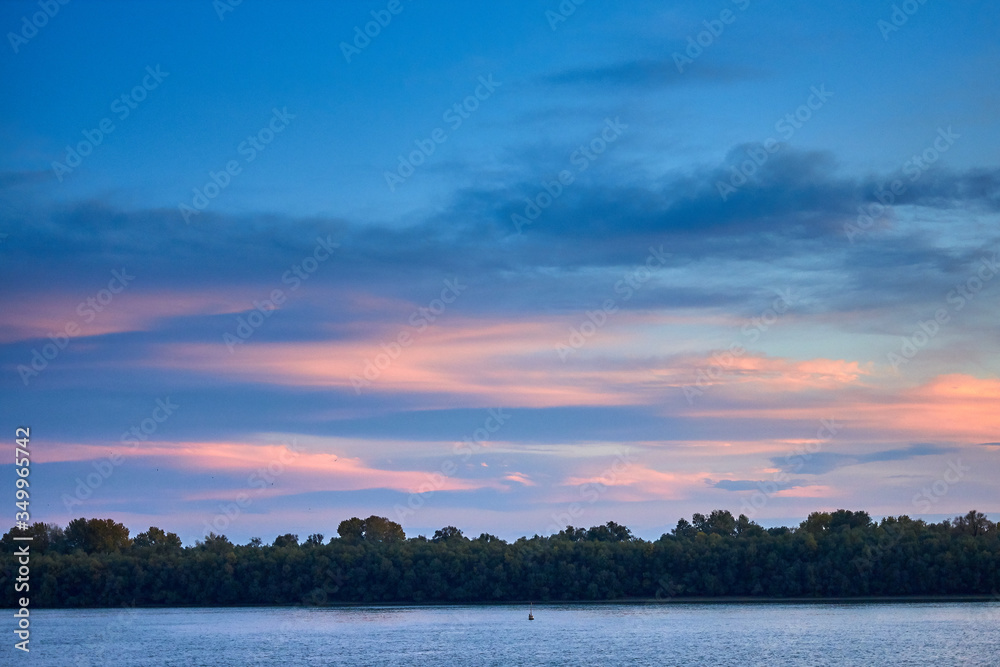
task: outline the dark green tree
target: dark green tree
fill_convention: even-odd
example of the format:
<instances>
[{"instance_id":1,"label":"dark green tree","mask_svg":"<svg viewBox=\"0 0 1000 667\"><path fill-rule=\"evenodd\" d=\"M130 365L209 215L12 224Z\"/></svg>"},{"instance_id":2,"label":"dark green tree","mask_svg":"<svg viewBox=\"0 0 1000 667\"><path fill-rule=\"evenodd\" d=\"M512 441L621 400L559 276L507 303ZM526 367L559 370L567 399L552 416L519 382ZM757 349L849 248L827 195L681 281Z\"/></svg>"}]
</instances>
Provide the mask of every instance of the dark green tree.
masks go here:
<instances>
[{"instance_id":1,"label":"dark green tree","mask_svg":"<svg viewBox=\"0 0 1000 667\"><path fill-rule=\"evenodd\" d=\"M12 538L16 537L32 537L31 550L40 553L50 551L62 551L66 549L65 531L58 525L35 522L26 529L13 528L0 539L0 543L6 551L12 550L17 542Z\"/></svg>"},{"instance_id":2,"label":"dark green tree","mask_svg":"<svg viewBox=\"0 0 1000 667\"><path fill-rule=\"evenodd\" d=\"M745 514L740 514L736 521L735 530L735 535L740 536L758 536L764 532L762 527L748 518Z\"/></svg>"},{"instance_id":3,"label":"dark green tree","mask_svg":"<svg viewBox=\"0 0 1000 667\"><path fill-rule=\"evenodd\" d=\"M813 512L808 515L807 519L800 524L799 529L812 534L819 534L829 530L832 518L830 513L826 512Z\"/></svg>"},{"instance_id":4,"label":"dark green tree","mask_svg":"<svg viewBox=\"0 0 1000 667\"><path fill-rule=\"evenodd\" d=\"M182 548L182 542L178 536L172 532L168 533L157 527L150 527L147 531L137 534L133 541L133 547L140 548L150 548L160 552Z\"/></svg>"},{"instance_id":5,"label":"dark green tree","mask_svg":"<svg viewBox=\"0 0 1000 667\"><path fill-rule=\"evenodd\" d=\"M447 526L441 529L436 530L431 539L434 542L438 542L456 539L465 539L461 530L453 526Z\"/></svg>"},{"instance_id":6,"label":"dark green tree","mask_svg":"<svg viewBox=\"0 0 1000 667\"><path fill-rule=\"evenodd\" d=\"M996 525L992 522L981 512L973 510L963 516L957 517L952 520L952 526L959 532L968 534L974 536L982 535L995 529Z\"/></svg>"},{"instance_id":7,"label":"dark green tree","mask_svg":"<svg viewBox=\"0 0 1000 667\"><path fill-rule=\"evenodd\" d=\"M678 520L676 527L672 530L672 534L676 537L683 538L693 537L698 531L692 524L685 519L683 518Z\"/></svg>"},{"instance_id":8,"label":"dark green tree","mask_svg":"<svg viewBox=\"0 0 1000 667\"><path fill-rule=\"evenodd\" d=\"M289 533L277 537L272 545L279 548L284 547L291 547L298 546L299 541L298 539L298 535Z\"/></svg>"},{"instance_id":9,"label":"dark green tree","mask_svg":"<svg viewBox=\"0 0 1000 667\"><path fill-rule=\"evenodd\" d=\"M357 517L353 517L343 521L338 526L338 534L341 539L347 542L359 542L363 540L364 534L365 522L361 519Z\"/></svg>"},{"instance_id":10,"label":"dark green tree","mask_svg":"<svg viewBox=\"0 0 1000 667\"><path fill-rule=\"evenodd\" d=\"M386 518L372 515L368 517L364 522L364 540L372 542L393 542L405 540L405 534L401 525Z\"/></svg>"},{"instance_id":11,"label":"dark green tree","mask_svg":"<svg viewBox=\"0 0 1000 667\"><path fill-rule=\"evenodd\" d=\"M566 539L575 542L583 540L587 538L587 530L583 528L575 528L568 524L566 528L555 536L558 539Z\"/></svg>"},{"instance_id":12,"label":"dark green tree","mask_svg":"<svg viewBox=\"0 0 1000 667\"><path fill-rule=\"evenodd\" d=\"M867 512L861 511L854 512L842 509L839 509L830 514L829 526L830 530L836 530L841 527L846 527L850 529L868 527L872 522L870 516Z\"/></svg>"},{"instance_id":13,"label":"dark green tree","mask_svg":"<svg viewBox=\"0 0 1000 667\"><path fill-rule=\"evenodd\" d=\"M609 542L626 542L634 539L629 528L622 525L610 521L602 526L591 527L587 532L586 540Z\"/></svg>"},{"instance_id":14,"label":"dark green tree","mask_svg":"<svg viewBox=\"0 0 1000 667\"><path fill-rule=\"evenodd\" d=\"M225 553L233 551L234 546L230 540L224 535L218 535L211 531L203 541L196 541L196 548L215 553Z\"/></svg>"},{"instance_id":15,"label":"dark green tree","mask_svg":"<svg viewBox=\"0 0 1000 667\"><path fill-rule=\"evenodd\" d=\"M65 531L65 540L68 550L80 549L87 553L109 553L125 549L130 545L129 530L122 524L109 519L90 519L81 518L70 521Z\"/></svg>"},{"instance_id":16,"label":"dark green tree","mask_svg":"<svg viewBox=\"0 0 1000 667\"><path fill-rule=\"evenodd\" d=\"M876 526L864 512L814 513L796 529L781 527L764 530L742 515L731 530L722 510L695 518L702 530L681 519L676 530L653 543L634 537L626 527L612 522L588 529L568 527L554 536L523 537L509 544L486 533L471 541L452 525L436 532L434 538L388 539L366 539L363 520L359 541L336 539L324 546L318 535L309 537L310 548L294 548L294 534L270 547L257 540L236 547L224 536L210 534L190 548L178 547L171 534L154 527L136 536L130 548L123 548L122 531L110 521L118 548L109 548L101 534L110 524L102 520L74 520L64 532L43 524L8 532L1 541L13 547L14 538L28 532L37 540L49 539L45 551L32 544L31 577L32 605L40 607L147 605L278 605L350 603L448 603L531 600L594 600L688 596L815 597L969 595L988 596L1000 587L1000 532L982 513L973 511L950 521L929 524L906 516L886 517ZM12 581L20 567L14 547L0 552L0 580ZM17 606L13 586L0 586L0 605ZM62 533L74 548L56 547Z\"/></svg>"},{"instance_id":17,"label":"dark green tree","mask_svg":"<svg viewBox=\"0 0 1000 667\"><path fill-rule=\"evenodd\" d=\"M734 535L736 527L736 520L728 510L714 510L707 516L697 513L692 516L692 524L696 531L708 534L728 535Z\"/></svg>"}]
</instances>

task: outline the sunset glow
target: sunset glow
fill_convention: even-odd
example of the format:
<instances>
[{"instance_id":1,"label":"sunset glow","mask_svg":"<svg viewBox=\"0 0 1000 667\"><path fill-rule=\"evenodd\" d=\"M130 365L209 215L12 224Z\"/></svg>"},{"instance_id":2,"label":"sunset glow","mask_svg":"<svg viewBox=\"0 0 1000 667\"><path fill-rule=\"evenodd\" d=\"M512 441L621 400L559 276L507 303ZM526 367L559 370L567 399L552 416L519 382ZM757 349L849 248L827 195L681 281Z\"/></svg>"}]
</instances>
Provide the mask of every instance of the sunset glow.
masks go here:
<instances>
[{"instance_id":1,"label":"sunset glow","mask_svg":"<svg viewBox=\"0 0 1000 667\"><path fill-rule=\"evenodd\" d=\"M115 518L136 531L158 524L193 544L237 498L249 503L224 529L235 542L282 533L333 533L349 516L388 516L413 537L447 525L509 537L552 533L566 515L582 527L616 521L653 540L685 516L722 507L768 525L795 525L813 511L846 508L940 520L976 508L997 520L1000 428L1000 133L996 12L927 2L907 26L885 38L876 25L891 3L798 7L755 2L692 62L677 61L712 12L701 3L580 3L573 16L551 27L543 6L520 3L408 3L397 21L348 60L339 45L374 8L356 3L241 3L220 22L208 1L165 6L74 3L2 61L5 97L0 107L0 357L3 430L30 425L35 446L32 499L39 521L64 524L78 516ZM928 504L912 498L958 464L968 472ZM115 102L138 85L145 92L123 118ZM4 2L0 24L17 26L25 9ZM141 83L156 66L165 73L154 88ZM91 143L105 116L115 127Z\"/></svg>"}]
</instances>

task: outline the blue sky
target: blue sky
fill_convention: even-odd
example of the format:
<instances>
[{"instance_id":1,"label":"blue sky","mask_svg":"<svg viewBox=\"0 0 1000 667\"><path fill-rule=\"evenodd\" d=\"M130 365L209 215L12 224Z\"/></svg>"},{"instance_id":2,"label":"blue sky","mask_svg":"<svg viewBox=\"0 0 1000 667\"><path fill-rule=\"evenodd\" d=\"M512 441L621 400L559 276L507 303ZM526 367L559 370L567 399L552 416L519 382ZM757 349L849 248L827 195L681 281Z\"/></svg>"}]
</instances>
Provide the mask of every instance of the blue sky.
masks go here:
<instances>
[{"instance_id":1,"label":"blue sky","mask_svg":"<svg viewBox=\"0 0 1000 667\"><path fill-rule=\"evenodd\" d=\"M220 14L220 3L69 3L45 21L37 3L3 3L0 118L0 267L5 285L0 344L4 428L30 424L39 436L37 517L62 523L77 516L114 516L137 531L158 524L192 541L242 492L252 499L221 531L238 540L287 532L334 534L339 519L374 513L400 520L411 535L449 524L508 537L547 531L577 503L574 525L616 520L654 537L691 512L746 507L756 488L766 501L752 512L761 523L797 521L814 509L861 508L877 513L945 517L975 508L995 514L997 358L995 261L1000 190L997 74L999 13L990 3L846 3L833 8L765 2L584 3L559 22L557 1L477 6L464 3L389 3L267 3L246 1ZM457 450L500 407L513 415L465 455ZM344 53L374 13L385 22L366 46ZM921 495L956 465L972 467L940 494ZM285 454L281 472L263 489L251 475ZM810 443L819 448L790 473L781 461ZM156 427L131 447L121 435L145 422ZM181 406L162 421L147 421L166 397ZM67 343L50 359L30 363L63 334ZM125 460L104 477L102 460L120 451ZM81 143L92 150L73 167L67 158ZM837 422L836 434L817 435L825 418Z\"/></svg>"}]
</instances>

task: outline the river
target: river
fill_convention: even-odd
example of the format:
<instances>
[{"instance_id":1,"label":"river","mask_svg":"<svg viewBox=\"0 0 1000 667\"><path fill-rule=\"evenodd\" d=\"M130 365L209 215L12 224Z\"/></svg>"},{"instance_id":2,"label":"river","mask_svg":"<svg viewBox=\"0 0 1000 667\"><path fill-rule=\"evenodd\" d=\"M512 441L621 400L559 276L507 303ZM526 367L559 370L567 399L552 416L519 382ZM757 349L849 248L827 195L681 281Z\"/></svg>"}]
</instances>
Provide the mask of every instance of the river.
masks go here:
<instances>
[{"instance_id":1,"label":"river","mask_svg":"<svg viewBox=\"0 0 1000 667\"><path fill-rule=\"evenodd\" d=\"M527 621L527 607L498 605L422 607L88 609L31 611L31 654L15 650L10 632L4 664L56 665L60 667L177 665L297 667L301 665L597 665L1000 665L1000 602L930 602L926 603L634 603L534 605L535 621Z\"/></svg>"}]
</instances>

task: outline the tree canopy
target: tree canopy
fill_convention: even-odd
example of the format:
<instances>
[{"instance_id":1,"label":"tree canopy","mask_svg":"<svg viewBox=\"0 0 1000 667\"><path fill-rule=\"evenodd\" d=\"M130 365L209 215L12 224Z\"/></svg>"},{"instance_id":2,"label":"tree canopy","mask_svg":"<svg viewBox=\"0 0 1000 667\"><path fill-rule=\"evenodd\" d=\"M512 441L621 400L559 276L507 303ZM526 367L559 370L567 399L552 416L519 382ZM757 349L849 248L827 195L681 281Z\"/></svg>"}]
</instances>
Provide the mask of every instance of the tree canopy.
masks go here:
<instances>
[{"instance_id":1,"label":"tree canopy","mask_svg":"<svg viewBox=\"0 0 1000 667\"><path fill-rule=\"evenodd\" d=\"M258 537L241 546L214 532L187 548L176 535L154 526L130 539L127 527L108 519L74 519L66 528L37 522L26 529L13 529L0 538L0 594L5 605L14 606L15 536L32 536L30 596L34 606L309 604L376 602L445 602L746 596L755 597L823 597L993 594L1000 589L1000 529L977 510L937 524L899 515L875 523L865 511L814 512L796 527L763 528L743 515L716 510L677 521L676 527L653 542L638 538L625 526L612 522L587 528L569 526L555 535L524 537L510 543L487 533L470 540L454 525L438 529L429 540L422 535L407 539L401 526L383 517L349 518L339 524L336 537L325 544L322 533L313 533L302 543L294 533L277 536L269 547Z\"/></svg>"},{"instance_id":2,"label":"tree canopy","mask_svg":"<svg viewBox=\"0 0 1000 667\"><path fill-rule=\"evenodd\" d=\"M378 543L400 541L405 539L405 534L401 525L386 518L372 515L363 520L355 517L342 521L337 528L340 539L351 542L361 542Z\"/></svg>"}]
</instances>

